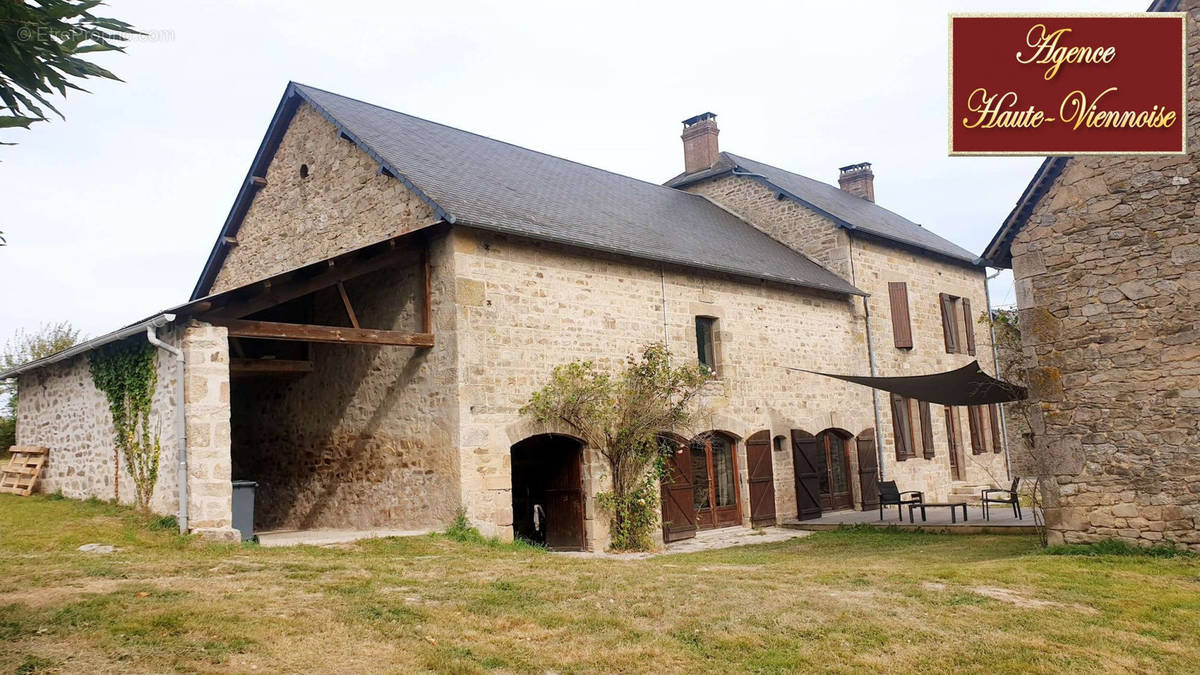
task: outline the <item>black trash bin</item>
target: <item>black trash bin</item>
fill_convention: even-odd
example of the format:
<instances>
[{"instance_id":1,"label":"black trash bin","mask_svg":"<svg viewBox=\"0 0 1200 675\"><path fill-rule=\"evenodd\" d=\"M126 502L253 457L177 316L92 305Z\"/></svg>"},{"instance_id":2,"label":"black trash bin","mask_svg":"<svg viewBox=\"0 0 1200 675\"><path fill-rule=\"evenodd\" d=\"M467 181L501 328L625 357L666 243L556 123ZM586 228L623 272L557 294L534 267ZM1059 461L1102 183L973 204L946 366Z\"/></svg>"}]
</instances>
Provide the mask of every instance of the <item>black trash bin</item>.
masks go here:
<instances>
[{"instance_id":1,"label":"black trash bin","mask_svg":"<svg viewBox=\"0 0 1200 675\"><path fill-rule=\"evenodd\" d=\"M254 536L254 500L257 483L253 481L235 480L232 484L232 526L241 532L242 541L252 540Z\"/></svg>"}]
</instances>

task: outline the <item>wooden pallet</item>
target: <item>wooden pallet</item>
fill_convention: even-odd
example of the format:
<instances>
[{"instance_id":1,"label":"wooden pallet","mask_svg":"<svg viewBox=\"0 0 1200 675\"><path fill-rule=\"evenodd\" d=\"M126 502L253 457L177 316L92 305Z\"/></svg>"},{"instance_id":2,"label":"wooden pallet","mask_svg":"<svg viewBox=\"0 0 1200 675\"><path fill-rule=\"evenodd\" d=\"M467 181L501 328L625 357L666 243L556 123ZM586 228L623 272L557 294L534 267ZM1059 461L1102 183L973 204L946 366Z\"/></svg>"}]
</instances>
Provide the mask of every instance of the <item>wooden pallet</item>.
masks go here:
<instances>
[{"instance_id":1,"label":"wooden pallet","mask_svg":"<svg viewBox=\"0 0 1200 675\"><path fill-rule=\"evenodd\" d=\"M48 448L32 446L12 446L9 451L11 455L10 463L0 468L0 493L6 493L27 496L31 494L42 469L48 457Z\"/></svg>"}]
</instances>

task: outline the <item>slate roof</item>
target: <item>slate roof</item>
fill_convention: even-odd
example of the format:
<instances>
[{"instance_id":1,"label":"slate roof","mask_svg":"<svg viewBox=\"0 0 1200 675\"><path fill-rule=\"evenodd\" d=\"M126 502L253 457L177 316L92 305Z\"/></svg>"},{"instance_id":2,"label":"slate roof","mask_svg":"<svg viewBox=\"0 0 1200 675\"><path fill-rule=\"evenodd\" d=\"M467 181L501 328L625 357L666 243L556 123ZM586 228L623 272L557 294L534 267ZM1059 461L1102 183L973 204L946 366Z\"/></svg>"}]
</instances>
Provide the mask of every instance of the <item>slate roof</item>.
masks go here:
<instances>
[{"instance_id":1,"label":"slate roof","mask_svg":"<svg viewBox=\"0 0 1200 675\"><path fill-rule=\"evenodd\" d=\"M279 109L283 111L293 95L308 102L384 167L421 195L446 222L634 257L847 294L865 295L853 285L702 197L541 153L304 85L291 82ZM192 298L205 294L222 256L220 239ZM236 231L239 207L236 203L225 229ZM272 152L270 130L259 153ZM291 116L277 112L273 126Z\"/></svg>"},{"instance_id":2,"label":"slate roof","mask_svg":"<svg viewBox=\"0 0 1200 675\"><path fill-rule=\"evenodd\" d=\"M718 163L705 171L677 176L665 184L672 187L682 187L734 171L748 173L789 197L826 215L840 226L941 255L948 258L973 265L981 265L979 256L934 233L918 224L872 202L849 193L835 186L731 153L721 151Z\"/></svg>"}]
</instances>

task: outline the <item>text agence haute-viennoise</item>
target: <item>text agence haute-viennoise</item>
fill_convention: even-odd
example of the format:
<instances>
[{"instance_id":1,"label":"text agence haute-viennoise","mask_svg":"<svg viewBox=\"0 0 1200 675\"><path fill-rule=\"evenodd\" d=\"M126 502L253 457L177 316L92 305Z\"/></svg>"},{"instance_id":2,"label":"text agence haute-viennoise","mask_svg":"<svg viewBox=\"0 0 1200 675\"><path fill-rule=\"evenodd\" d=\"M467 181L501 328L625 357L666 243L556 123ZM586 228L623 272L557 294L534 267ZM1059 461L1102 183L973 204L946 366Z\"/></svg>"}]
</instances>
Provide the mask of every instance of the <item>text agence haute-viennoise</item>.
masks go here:
<instances>
[{"instance_id":1,"label":"text agence haute-viennoise","mask_svg":"<svg viewBox=\"0 0 1200 675\"><path fill-rule=\"evenodd\" d=\"M1068 92L1060 104L1057 117L1049 116L1045 110L1034 107L1018 108L1017 92L990 92L981 87L972 91L967 100L967 109L973 116L962 118L964 128L1037 128L1047 123L1059 122L1071 125L1072 129L1089 128L1169 128L1177 122L1178 113L1164 105L1153 105L1149 110L1113 110L1100 107L1106 97L1119 89L1113 86L1091 96L1079 89ZM1016 52L1016 60L1023 64L1047 65L1044 80L1052 80L1064 64L1110 64L1116 56L1116 47L1063 47L1058 42L1072 29L1064 28L1049 32L1044 24L1036 24L1027 33L1026 44L1035 51L1027 56L1020 51Z\"/></svg>"}]
</instances>

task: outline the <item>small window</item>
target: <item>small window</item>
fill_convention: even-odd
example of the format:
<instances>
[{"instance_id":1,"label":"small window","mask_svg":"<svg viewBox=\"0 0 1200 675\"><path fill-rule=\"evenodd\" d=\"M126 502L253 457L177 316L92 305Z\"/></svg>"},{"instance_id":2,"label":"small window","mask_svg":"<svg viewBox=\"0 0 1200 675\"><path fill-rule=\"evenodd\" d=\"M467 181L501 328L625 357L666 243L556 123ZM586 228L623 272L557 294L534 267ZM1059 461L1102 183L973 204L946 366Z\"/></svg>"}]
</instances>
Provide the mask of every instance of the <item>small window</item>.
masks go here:
<instances>
[{"instance_id":1,"label":"small window","mask_svg":"<svg viewBox=\"0 0 1200 675\"><path fill-rule=\"evenodd\" d=\"M716 372L716 364L714 334L717 319L710 317L696 317L695 321L696 326L697 351L699 364L705 367L711 372Z\"/></svg>"},{"instance_id":2,"label":"small window","mask_svg":"<svg viewBox=\"0 0 1200 675\"><path fill-rule=\"evenodd\" d=\"M307 164L301 164L299 173L302 180L309 176L309 169Z\"/></svg>"},{"instance_id":3,"label":"small window","mask_svg":"<svg viewBox=\"0 0 1200 675\"><path fill-rule=\"evenodd\" d=\"M776 435L773 440L773 447L776 452L784 452L786 449L786 441L785 436L781 435Z\"/></svg>"}]
</instances>

